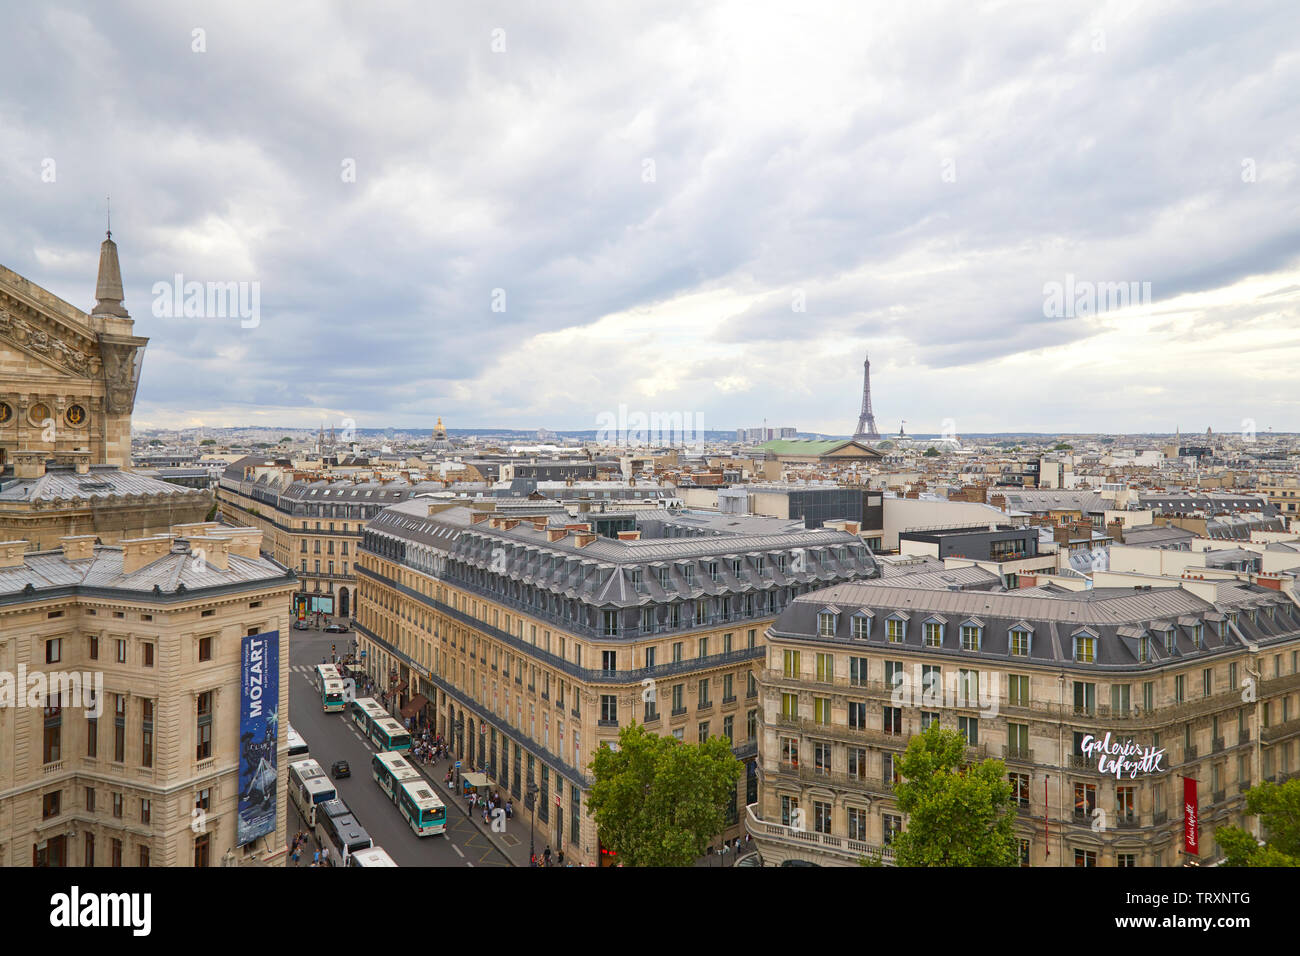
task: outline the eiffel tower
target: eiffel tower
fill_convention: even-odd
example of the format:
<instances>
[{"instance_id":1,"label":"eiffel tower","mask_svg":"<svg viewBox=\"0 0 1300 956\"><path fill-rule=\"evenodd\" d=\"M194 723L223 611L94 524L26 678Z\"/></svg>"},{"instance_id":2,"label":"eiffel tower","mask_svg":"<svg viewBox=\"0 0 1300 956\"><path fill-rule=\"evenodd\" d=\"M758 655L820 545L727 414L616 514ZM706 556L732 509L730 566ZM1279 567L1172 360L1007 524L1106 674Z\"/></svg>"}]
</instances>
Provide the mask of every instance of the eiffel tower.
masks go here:
<instances>
[{"instance_id":1,"label":"eiffel tower","mask_svg":"<svg viewBox=\"0 0 1300 956\"><path fill-rule=\"evenodd\" d=\"M870 368L869 357L864 357L864 381L861 411L856 431L853 436L854 440L862 440L875 441L880 440L881 436L877 428L872 409L870 386Z\"/></svg>"}]
</instances>

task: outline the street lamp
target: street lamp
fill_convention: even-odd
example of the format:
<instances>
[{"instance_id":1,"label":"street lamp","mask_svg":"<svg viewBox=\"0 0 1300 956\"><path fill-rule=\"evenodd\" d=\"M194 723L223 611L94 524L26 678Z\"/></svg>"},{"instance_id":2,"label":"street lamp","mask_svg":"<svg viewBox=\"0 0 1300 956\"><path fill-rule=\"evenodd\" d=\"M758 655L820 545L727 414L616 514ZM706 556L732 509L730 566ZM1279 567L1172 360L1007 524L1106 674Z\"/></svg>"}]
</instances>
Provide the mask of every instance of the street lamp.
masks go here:
<instances>
[{"instance_id":1,"label":"street lamp","mask_svg":"<svg viewBox=\"0 0 1300 956\"><path fill-rule=\"evenodd\" d=\"M539 787L534 783L530 781L526 788L526 805L530 812L530 866L536 866L535 853L535 836L534 831L535 809L535 798L539 791Z\"/></svg>"}]
</instances>

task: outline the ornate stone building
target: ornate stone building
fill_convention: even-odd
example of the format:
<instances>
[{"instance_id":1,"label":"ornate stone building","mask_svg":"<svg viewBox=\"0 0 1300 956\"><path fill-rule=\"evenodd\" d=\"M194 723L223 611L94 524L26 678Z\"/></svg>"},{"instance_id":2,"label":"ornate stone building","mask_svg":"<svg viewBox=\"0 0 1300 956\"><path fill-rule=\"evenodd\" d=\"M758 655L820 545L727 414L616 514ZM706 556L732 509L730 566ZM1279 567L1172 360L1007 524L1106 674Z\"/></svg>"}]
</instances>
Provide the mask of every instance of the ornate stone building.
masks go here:
<instances>
[{"instance_id":1,"label":"ornate stone building","mask_svg":"<svg viewBox=\"0 0 1300 956\"><path fill-rule=\"evenodd\" d=\"M241 866L282 864L287 843L287 736L278 736L274 832L240 845L235 821L240 792L241 649L247 636L278 632L280 666L274 714L288 713L288 597L296 583L291 571L260 554L261 532L200 523L108 547L97 545L92 536L65 537L54 550L29 551L23 541L0 541L0 866ZM202 548L202 564L192 556Z\"/></svg>"},{"instance_id":2,"label":"ornate stone building","mask_svg":"<svg viewBox=\"0 0 1300 956\"><path fill-rule=\"evenodd\" d=\"M167 529L172 524L202 520L211 506L210 494L123 472L130 462L131 420L147 338L134 335L134 323L123 304L123 290L117 248L110 235L101 246L95 305L89 314L0 265L0 540L26 540L33 550L57 547L61 536L93 534L106 544Z\"/></svg>"}]
</instances>

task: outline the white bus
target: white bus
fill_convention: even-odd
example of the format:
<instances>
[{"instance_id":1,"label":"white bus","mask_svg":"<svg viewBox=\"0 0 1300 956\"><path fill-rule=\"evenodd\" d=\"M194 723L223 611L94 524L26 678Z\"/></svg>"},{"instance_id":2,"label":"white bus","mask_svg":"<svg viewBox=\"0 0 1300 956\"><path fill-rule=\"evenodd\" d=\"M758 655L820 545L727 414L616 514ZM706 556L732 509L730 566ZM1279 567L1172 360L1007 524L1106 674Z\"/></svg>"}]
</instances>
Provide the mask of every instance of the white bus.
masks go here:
<instances>
[{"instance_id":1,"label":"white bus","mask_svg":"<svg viewBox=\"0 0 1300 956\"><path fill-rule=\"evenodd\" d=\"M346 865L350 867L396 867L397 865L390 855L380 847L373 847L356 852L349 856Z\"/></svg>"},{"instance_id":2,"label":"white bus","mask_svg":"<svg viewBox=\"0 0 1300 956\"><path fill-rule=\"evenodd\" d=\"M404 782L400 785L398 806L402 814L418 837L423 837L429 835L446 833L446 807L427 781L421 780L414 782Z\"/></svg>"},{"instance_id":3,"label":"white bus","mask_svg":"<svg viewBox=\"0 0 1300 956\"><path fill-rule=\"evenodd\" d=\"M393 802L397 803L400 786L404 783L420 781L422 778L418 771L402 756L395 752L381 752L372 757L372 777L381 787Z\"/></svg>"},{"instance_id":4,"label":"white bus","mask_svg":"<svg viewBox=\"0 0 1300 956\"><path fill-rule=\"evenodd\" d=\"M364 736L369 737L371 725L374 720L386 718L390 715L374 698L355 698L352 703L351 712L354 722L361 730Z\"/></svg>"},{"instance_id":5,"label":"white bus","mask_svg":"<svg viewBox=\"0 0 1300 956\"><path fill-rule=\"evenodd\" d=\"M309 754L309 747L305 739L295 731L292 725L287 725L287 734L288 748L287 755L291 758L301 757Z\"/></svg>"},{"instance_id":6,"label":"white bus","mask_svg":"<svg viewBox=\"0 0 1300 956\"><path fill-rule=\"evenodd\" d=\"M332 664L321 664L316 666L316 682L318 690L321 694L323 710L327 712L342 712L346 706L344 700L344 687L342 678L336 666Z\"/></svg>"},{"instance_id":7,"label":"white bus","mask_svg":"<svg viewBox=\"0 0 1300 956\"><path fill-rule=\"evenodd\" d=\"M387 716L371 720L370 739L380 751L408 751L411 747L411 738L409 732L396 720Z\"/></svg>"},{"instance_id":8,"label":"white bus","mask_svg":"<svg viewBox=\"0 0 1300 956\"><path fill-rule=\"evenodd\" d=\"M289 789L291 796L309 827L315 827L317 806L325 801L335 799L337 795L336 790L318 763L312 759L305 759L291 764L289 768Z\"/></svg>"}]
</instances>

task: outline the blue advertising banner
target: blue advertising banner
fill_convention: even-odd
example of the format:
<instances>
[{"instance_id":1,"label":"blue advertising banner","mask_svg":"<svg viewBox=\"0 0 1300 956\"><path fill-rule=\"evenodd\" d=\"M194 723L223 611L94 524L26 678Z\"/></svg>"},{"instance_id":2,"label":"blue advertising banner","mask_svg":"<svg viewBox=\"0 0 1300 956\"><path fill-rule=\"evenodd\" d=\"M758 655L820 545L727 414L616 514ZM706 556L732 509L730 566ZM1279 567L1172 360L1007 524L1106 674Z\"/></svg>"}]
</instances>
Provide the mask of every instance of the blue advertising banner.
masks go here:
<instances>
[{"instance_id":1,"label":"blue advertising banner","mask_svg":"<svg viewBox=\"0 0 1300 956\"><path fill-rule=\"evenodd\" d=\"M237 815L237 845L244 845L274 831L276 826L276 798L279 686L279 632L272 632L244 637L241 652L239 801Z\"/></svg>"}]
</instances>

